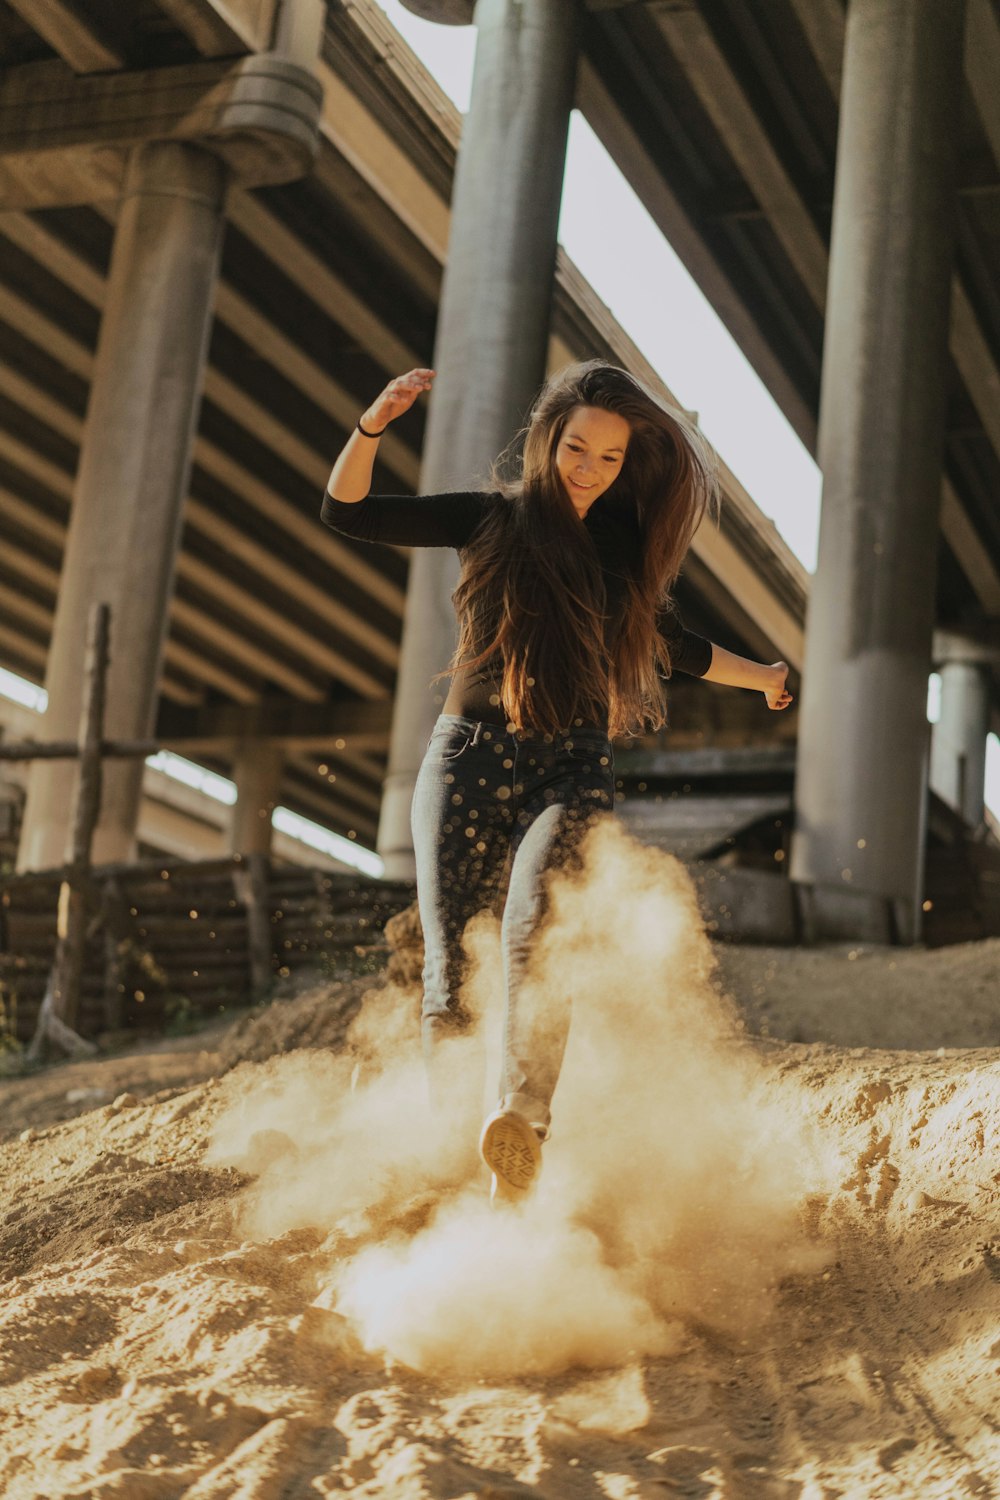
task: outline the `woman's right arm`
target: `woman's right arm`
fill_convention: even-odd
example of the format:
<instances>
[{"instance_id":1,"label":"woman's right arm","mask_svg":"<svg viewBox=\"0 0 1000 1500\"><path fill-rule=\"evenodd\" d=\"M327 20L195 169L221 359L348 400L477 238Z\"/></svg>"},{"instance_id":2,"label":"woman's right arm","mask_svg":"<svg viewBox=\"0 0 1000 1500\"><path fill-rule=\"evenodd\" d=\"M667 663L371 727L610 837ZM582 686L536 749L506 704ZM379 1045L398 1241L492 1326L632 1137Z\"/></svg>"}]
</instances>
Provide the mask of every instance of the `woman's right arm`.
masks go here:
<instances>
[{"instance_id":1,"label":"woman's right arm","mask_svg":"<svg viewBox=\"0 0 1000 1500\"><path fill-rule=\"evenodd\" d=\"M490 498L482 492L451 492L424 496L374 495L370 493L377 439L356 430L346 443L333 468L321 507L320 520L335 531L365 542L407 546L460 548L466 545L482 518ZM364 413L360 423L368 432L376 434L411 407L421 393L430 389L434 378L433 370L417 369L394 379Z\"/></svg>"},{"instance_id":2,"label":"woman's right arm","mask_svg":"<svg viewBox=\"0 0 1000 1500\"><path fill-rule=\"evenodd\" d=\"M340 503L352 504L363 501L370 492L375 458L378 447L378 436L370 437L355 428L334 464L327 487L328 493ZM361 425L370 433L379 434L392 421L410 409L420 394L431 389L435 371L428 369L415 369L390 381L378 398L366 410L361 419Z\"/></svg>"}]
</instances>

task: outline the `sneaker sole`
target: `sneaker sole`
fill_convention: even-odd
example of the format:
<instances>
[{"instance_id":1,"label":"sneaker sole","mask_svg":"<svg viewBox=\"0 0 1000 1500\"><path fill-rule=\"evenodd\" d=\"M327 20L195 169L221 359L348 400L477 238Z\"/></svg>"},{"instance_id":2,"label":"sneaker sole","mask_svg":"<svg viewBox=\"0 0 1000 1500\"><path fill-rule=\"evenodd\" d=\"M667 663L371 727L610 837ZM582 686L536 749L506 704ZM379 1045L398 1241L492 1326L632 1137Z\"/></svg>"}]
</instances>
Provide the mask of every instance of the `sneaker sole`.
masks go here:
<instances>
[{"instance_id":1,"label":"sneaker sole","mask_svg":"<svg viewBox=\"0 0 1000 1500\"><path fill-rule=\"evenodd\" d=\"M523 1195L529 1190L538 1174L541 1162L541 1145L533 1126L520 1116L512 1113L502 1113L490 1117L484 1126L480 1142L480 1153L487 1166L496 1178L498 1190L506 1189Z\"/></svg>"}]
</instances>

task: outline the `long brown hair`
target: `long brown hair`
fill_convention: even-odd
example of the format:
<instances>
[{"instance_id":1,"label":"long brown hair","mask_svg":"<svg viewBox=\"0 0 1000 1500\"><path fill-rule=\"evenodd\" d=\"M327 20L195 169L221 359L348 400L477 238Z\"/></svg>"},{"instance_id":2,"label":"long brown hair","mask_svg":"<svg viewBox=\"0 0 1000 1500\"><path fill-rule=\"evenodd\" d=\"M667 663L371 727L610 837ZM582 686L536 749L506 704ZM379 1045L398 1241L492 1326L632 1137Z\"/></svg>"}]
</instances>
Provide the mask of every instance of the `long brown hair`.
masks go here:
<instances>
[{"instance_id":1,"label":"long brown hair","mask_svg":"<svg viewBox=\"0 0 1000 1500\"><path fill-rule=\"evenodd\" d=\"M459 643L446 675L481 666L497 654L502 662L501 704L515 728L555 733L580 720L608 721L610 735L661 728L666 722L664 679L672 671L668 646L657 628L658 617L671 608L670 592L705 509L717 507L718 491L713 453L690 420L623 369L596 359L567 366L546 382L523 429L494 466L490 486L508 502L488 515L464 553L462 574L452 597L459 619ZM601 498L637 520L640 539L635 565L627 570L626 606L619 622L605 621L606 597L598 554L559 478L555 454L569 414L581 404L617 413L630 424L630 438L620 472ZM514 476L505 477L505 465L514 464Z\"/></svg>"}]
</instances>

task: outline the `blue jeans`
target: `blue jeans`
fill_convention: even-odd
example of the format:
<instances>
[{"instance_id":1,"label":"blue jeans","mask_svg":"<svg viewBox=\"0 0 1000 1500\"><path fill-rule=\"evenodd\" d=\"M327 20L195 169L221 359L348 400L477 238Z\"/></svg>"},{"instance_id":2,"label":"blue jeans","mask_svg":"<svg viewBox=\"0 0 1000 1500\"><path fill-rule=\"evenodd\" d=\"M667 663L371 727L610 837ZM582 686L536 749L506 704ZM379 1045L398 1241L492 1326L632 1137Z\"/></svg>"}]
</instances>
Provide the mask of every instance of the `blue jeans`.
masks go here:
<instances>
[{"instance_id":1,"label":"blue jeans","mask_svg":"<svg viewBox=\"0 0 1000 1500\"><path fill-rule=\"evenodd\" d=\"M547 874L576 860L580 840L598 814L614 810L614 765L608 736L595 728L552 736L513 734L505 726L444 713L437 720L416 781L411 816L416 861L418 901L425 944L422 1038L434 1089L434 1057L448 1038L471 1023L461 992L468 968L461 937L470 918L487 907L502 915L501 938L506 996L502 1054L501 1104L548 1130L551 1103L568 1035L571 1010L570 990L550 987L544 996L527 983L533 940L546 913Z\"/></svg>"}]
</instances>

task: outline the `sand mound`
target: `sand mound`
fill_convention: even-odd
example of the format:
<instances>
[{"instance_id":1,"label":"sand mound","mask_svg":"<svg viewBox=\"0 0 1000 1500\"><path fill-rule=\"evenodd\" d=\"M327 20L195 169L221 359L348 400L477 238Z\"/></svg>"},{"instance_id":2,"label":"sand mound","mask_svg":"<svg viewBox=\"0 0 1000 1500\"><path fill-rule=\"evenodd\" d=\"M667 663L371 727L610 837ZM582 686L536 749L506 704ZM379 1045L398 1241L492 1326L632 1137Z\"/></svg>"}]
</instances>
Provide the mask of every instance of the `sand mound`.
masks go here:
<instances>
[{"instance_id":1,"label":"sand mound","mask_svg":"<svg viewBox=\"0 0 1000 1500\"><path fill-rule=\"evenodd\" d=\"M991 1495L1000 1484L993 1414L1000 1270L1000 1057L991 1049L906 1051L749 1037L724 1003L682 882L670 885L660 867L657 891L617 913L618 948L567 890L559 924L578 957L574 1026L539 1195L523 1211L497 1216L465 1135L423 1113L411 994L373 990L360 1011L350 987L285 1003L218 1037L58 1070L10 1085L6 1102L0 1308L0 1492L11 1500L117 1496L125 1500L283 1500L320 1495L641 1500L673 1494L711 1500L829 1500L853 1497ZM809 954L812 980L797 1020L779 955L728 953L734 967L776 964L772 994L785 985L783 1025L812 1026L817 988L849 1012L860 967L839 949ZM906 953L909 1003L959 1012L990 945L972 946L950 973L937 954ZM60 1120L58 1089L120 1094ZM869 1010L888 1026L894 1002L873 964ZM480 934L482 1005L490 1010L492 935ZM613 849L601 901L616 900Z\"/></svg>"},{"instance_id":2,"label":"sand mound","mask_svg":"<svg viewBox=\"0 0 1000 1500\"><path fill-rule=\"evenodd\" d=\"M719 983L738 1000L751 1030L793 1041L824 1041L843 1046L920 1050L930 1046L959 1047L1000 1046L1000 939L990 939L933 950L908 950L868 944L840 944L817 949L789 949L719 944Z\"/></svg>"},{"instance_id":3,"label":"sand mound","mask_svg":"<svg viewBox=\"0 0 1000 1500\"><path fill-rule=\"evenodd\" d=\"M342 1046L351 1022L360 1007L364 993L373 986L372 976L348 980L320 983L306 989L296 997L255 1009L228 1028L219 1048L219 1058L223 1067L231 1067L242 1061L263 1061L272 1056L299 1049L321 1048L336 1049Z\"/></svg>"},{"instance_id":4,"label":"sand mound","mask_svg":"<svg viewBox=\"0 0 1000 1500\"><path fill-rule=\"evenodd\" d=\"M425 1194L373 1220L360 1215L331 1231L300 1226L257 1244L238 1227L246 1179L231 1169L203 1167L206 1145L223 1113L280 1081L282 1063L244 1064L219 1081L110 1113L106 1107L2 1148L9 1203L1 1244L6 1275L0 1341L6 1434L0 1441L0 1487L11 1500L60 1496L270 1500L348 1490L371 1496L589 1495L787 1497L990 1494L1000 1475L991 1415L1000 1332L996 1325L1000 1067L992 1053L910 1057L774 1044L765 1057L770 1092L821 1119L839 1168L832 1188L804 1199L800 1220L825 1258L825 1267L783 1277L766 1323L749 1331L681 1317L668 1352L621 1356L615 1368L489 1379L419 1375L362 1348L357 1327L330 1306L331 1268L389 1241L412 1244L438 1211ZM589 1321L623 1318L596 1287Z\"/></svg>"}]
</instances>

